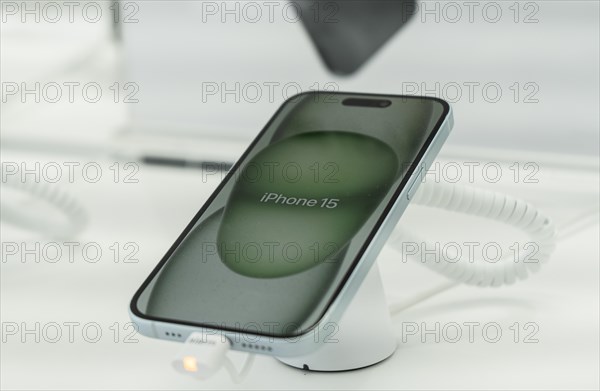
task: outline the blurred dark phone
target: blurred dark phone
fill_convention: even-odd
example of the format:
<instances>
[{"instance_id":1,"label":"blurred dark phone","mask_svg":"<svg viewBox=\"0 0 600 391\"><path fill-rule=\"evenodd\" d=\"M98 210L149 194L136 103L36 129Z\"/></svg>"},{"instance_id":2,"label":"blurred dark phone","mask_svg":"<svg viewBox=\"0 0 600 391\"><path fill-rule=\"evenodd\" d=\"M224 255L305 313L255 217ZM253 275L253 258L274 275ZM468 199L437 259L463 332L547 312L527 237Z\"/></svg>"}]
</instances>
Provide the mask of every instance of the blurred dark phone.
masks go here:
<instances>
[{"instance_id":1,"label":"blurred dark phone","mask_svg":"<svg viewBox=\"0 0 600 391\"><path fill-rule=\"evenodd\" d=\"M301 0L294 2L301 11L301 20L327 67L334 73L346 75L353 73L358 69L402 27L409 21L416 11L416 0L410 0Z\"/></svg>"}]
</instances>

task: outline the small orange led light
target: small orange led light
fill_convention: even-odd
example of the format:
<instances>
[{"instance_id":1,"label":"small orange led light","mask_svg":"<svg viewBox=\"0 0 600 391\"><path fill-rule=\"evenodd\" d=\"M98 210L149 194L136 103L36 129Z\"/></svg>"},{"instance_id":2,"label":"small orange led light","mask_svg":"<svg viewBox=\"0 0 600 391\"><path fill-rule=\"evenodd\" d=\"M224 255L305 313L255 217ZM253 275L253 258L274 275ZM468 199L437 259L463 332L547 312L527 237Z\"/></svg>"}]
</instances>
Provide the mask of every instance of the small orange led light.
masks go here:
<instances>
[{"instance_id":1,"label":"small orange led light","mask_svg":"<svg viewBox=\"0 0 600 391\"><path fill-rule=\"evenodd\" d=\"M197 361L195 357L191 356L186 356L184 357L183 358L183 368L188 372L197 372L198 370Z\"/></svg>"}]
</instances>

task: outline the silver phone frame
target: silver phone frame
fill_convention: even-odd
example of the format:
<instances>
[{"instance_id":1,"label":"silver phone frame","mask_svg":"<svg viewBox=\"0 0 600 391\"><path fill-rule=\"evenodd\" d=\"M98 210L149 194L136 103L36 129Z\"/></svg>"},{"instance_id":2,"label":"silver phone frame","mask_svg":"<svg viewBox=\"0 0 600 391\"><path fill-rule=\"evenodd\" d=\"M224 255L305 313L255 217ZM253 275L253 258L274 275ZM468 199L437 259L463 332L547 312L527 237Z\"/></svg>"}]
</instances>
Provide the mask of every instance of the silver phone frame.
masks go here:
<instances>
[{"instance_id":1,"label":"silver phone frame","mask_svg":"<svg viewBox=\"0 0 600 391\"><path fill-rule=\"evenodd\" d=\"M338 322L366 276L409 203L412 196L446 140L453 126L453 111L449 103L439 98L421 97L425 99L431 99L441 102L447 109L446 115L439 126L433 138L417 162L415 160L414 168L396 200L392 205L380 226L342 287L321 318L312 329L301 335L285 338L212 328L157 320L146 318L137 313L136 300L149 279L154 275L154 271L144 282L132 299L129 308L129 316L140 334L157 339L184 342L191 333L201 333L205 335L218 335L229 340L232 349L246 352L266 354L278 357L293 357L309 353L326 343L330 327ZM389 97L399 98L403 95L375 94L368 94L345 92L336 92L335 94L355 95L359 97L384 98ZM263 129L267 128L287 102L286 100ZM315 93L332 93L325 91L314 91L298 94L301 95ZM233 168L247 156L245 152ZM246 152L250 151L254 146L254 141L248 148ZM261 130L255 141L264 135ZM156 270L163 264L162 260L155 268ZM420 97L416 96L405 96L412 99ZM173 246L181 241L179 237ZM221 191L220 186L214 193ZM196 221L197 214L192 222ZM297 95L287 100L294 99Z\"/></svg>"}]
</instances>

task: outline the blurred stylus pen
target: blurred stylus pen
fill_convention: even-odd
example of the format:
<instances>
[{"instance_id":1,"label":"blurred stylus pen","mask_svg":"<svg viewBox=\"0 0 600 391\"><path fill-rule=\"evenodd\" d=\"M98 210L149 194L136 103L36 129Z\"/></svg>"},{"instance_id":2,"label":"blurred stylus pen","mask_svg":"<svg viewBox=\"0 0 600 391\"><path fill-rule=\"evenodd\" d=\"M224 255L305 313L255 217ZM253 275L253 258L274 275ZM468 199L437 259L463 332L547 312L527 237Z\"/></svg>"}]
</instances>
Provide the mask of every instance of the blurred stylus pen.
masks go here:
<instances>
[{"instance_id":1,"label":"blurred stylus pen","mask_svg":"<svg viewBox=\"0 0 600 391\"><path fill-rule=\"evenodd\" d=\"M142 163L150 165L164 166L186 168L195 168L205 170L210 170L229 171L233 165L231 162L203 160L192 160L158 156L147 155L140 158Z\"/></svg>"}]
</instances>

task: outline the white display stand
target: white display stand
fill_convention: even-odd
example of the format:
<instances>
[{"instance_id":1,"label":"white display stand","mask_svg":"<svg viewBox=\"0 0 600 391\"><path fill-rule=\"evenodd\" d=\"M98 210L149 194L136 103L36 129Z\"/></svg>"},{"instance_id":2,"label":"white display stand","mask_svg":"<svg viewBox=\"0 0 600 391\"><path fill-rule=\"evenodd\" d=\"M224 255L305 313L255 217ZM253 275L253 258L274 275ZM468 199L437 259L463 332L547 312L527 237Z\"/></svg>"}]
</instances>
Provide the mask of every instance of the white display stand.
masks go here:
<instances>
[{"instance_id":1,"label":"white display stand","mask_svg":"<svg viewBox=\"0 0 600 391\"><path fill-rule=\"evenodd\" d=\"M282 362L293 367L314 371L347 371L367 367L378 363L389 357L395 352L397 345L396 337L392 327L391 318L377 264L375 263L371 269L340 320L338 330L334 337L337 342L323 344L318 350L306 355L294 357L277 358Z\"/></svg>"}]
</instances>

